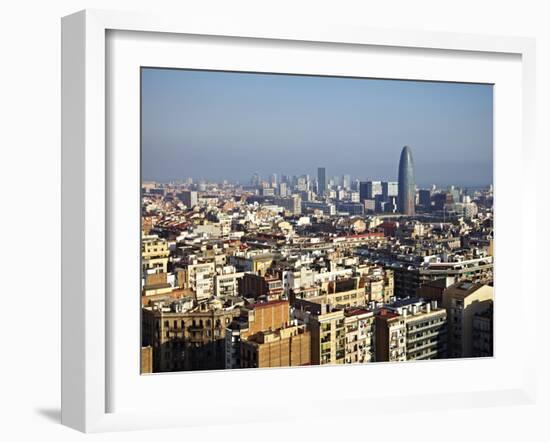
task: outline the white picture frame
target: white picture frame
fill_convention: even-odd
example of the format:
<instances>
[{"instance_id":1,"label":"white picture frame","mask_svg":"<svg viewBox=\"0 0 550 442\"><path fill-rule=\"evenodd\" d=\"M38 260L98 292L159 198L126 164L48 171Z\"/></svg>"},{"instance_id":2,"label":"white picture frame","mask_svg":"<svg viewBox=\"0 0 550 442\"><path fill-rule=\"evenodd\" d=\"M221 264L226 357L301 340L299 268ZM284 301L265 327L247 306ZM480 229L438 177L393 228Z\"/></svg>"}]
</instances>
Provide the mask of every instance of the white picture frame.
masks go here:
<instances>
[{"instance_id":1,"label":"white picture frame","mask_svg":"<svg viewBox=\"0 0 550 442\"><path fill-rule=\"evenodd\" d=\"M108 50L107 37L108 32L139 32L167 36L213 36L230 39L249 39L296 44L336 44L340 47L375 47L382 51L400 47L404 50L424 49L434 51L433 55L449 53L469 53L481 60L492 53L518 57L521 71L520 120L515 125L521 128L517 153L526 177L534 168L535 42L527 38L365 29L340 26L292 25L241 22L219 23L196 19L110 11L87 10L63 18L62 25L62 352L62 424L85 432L195 425L208 425L210 417L191 413L183 407L179 410L118 410L110 404L109 396L113 388L113 350L108 334L113 322L109 293L111 256L108 248L116 229L110 227L112 171L106 122L111 117L108 105L108 56L117 56ZM387 394L376 396L376 409L381 410L407 409L412 404L418 409L454 408L467 407L474 403L484 405L533 403L535 395L535 324L533 320L525 324L522 334L525 340L520 363L514 369L513 378L487 389L479 388L439 394L428 389L424 395L398 384L387 388ZM177 376L192 376L193 381L207 376L211 384L202 388L217 388L213 376L230 376L233 382L246 381L257 387L271 376L286 378L302 376L298 370L247 370L236 373L186 373ZM356 396L341 397L342 413L367 412L374 407L359 400L364 391L358 387ZM521 304L536 303L535 279L522 278L521 287ZM267 407L270 420L297 417L293 407ZM523 207L535 208L536 192L518 188ZM392 370L395 375L413 373L415 364L406 364L405 371L392 365L380 364L376 370ZM524 258L535 251L532 242L521 241L520 255ZM449 370L460 370L464 361L441 361L434 364L448 364ZM324 402L314 397L308 403L311 413L317 412ZM340 367L306 369L328 376ZM265 410L250 413L244 420L261 421ZM502 259L502 275L506 272L504 247L500 255L496 247L497 260ZM362 367L344 367L353 376L357 376ZM228 411L226 423L236 418ZM159 376L160 382L170 382L167 376ZM526 264L519 271L525 275L528 270ZM231 399L238 406L239 399Z\"/></svg>"}]
</instances>

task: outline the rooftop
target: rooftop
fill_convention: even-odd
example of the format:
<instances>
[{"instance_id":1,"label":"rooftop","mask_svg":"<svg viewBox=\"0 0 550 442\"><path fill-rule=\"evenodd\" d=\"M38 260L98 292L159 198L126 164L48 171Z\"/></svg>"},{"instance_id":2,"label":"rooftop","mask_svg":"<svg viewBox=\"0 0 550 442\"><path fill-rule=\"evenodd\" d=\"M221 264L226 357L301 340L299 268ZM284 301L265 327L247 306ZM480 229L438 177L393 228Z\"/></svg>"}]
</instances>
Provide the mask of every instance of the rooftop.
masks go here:
<instances>
[{"instance_id":1,"label":"rooftop","mask_svg":"<svg viewBox=\"0 0 550 442\"><path fill-rule=\"evenodd\" d=\"M394 318L399 316L399 314L393 311L386 308L382 308L377 312L377 316L383 317L389 319Z\"/></svg>"},{"instance_id":2,"label":"rooftop","mask_svg":"<svg viewBox=\"0 0 550 442\"><path fill-rule=\"evenodd\" d=\"M373 311L368 309L362 308L352 308L350 309L346 309L344 312L345 316L355 316L363 314L371 313Z\"/></svg>"},{"instance_id":3,"label":"rooftop","mask_svg":"<svg viewBox=\"0 0 550 442\"><path fill-rule=\"evenodd\" d=\"M415 304L419 304L423 303L423 299L422 299L418 297L408 297L410 298L405 298L397 300L390 305L395 308L409 306Z\"/></svg>"},{"instance_id":4,"label":"rooftop","mask_svg":"<svg viewBox=\"0 0 550 442\"><path fill-rule=\"evenodd\" d=\"M487 284L479 282L465 281L460 281L460 282L453 284L445 290L451 292L453 296L457 296L466 297L475 292Z\"/></svg>"},{"instance_id":5,"label":"rooftop","mask_svg":"<svg viewBox=\"0 0 550 442\"><path fill-rule=\"evenodd\" d=\"M250 304L248 307L252 309L259 309L271 307L277 305L287 304L288 306L288 301L284 300L273 300L275 301L261 302Z\"/></svg>"}]
</instances>

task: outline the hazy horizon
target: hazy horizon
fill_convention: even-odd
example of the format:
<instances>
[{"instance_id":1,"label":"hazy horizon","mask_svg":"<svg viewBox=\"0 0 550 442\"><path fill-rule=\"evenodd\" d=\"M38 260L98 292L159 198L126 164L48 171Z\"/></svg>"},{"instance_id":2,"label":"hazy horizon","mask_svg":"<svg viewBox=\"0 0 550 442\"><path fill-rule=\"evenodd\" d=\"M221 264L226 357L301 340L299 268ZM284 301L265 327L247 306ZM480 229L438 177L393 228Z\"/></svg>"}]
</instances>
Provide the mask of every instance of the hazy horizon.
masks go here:
<instances>
[{"instance_id":1,"label":"hazy horizon","mask_svg":"<svg viewBox=\"0 0 550 442\"><path fill-rule=\"evenodd\" d=\"M493 89L491 85L452 83L244 73L142 68L142 179L164 182L188 178L247 183L255 171L265 178L273 173L299 176L305 174L316 177L318 167L326 167L327 178L347 174L362 180L396 181L399 156L404 144L412 148L417 186L454 184L465 187L483 186L493 183Z\"/></svg>"}]
</instances>

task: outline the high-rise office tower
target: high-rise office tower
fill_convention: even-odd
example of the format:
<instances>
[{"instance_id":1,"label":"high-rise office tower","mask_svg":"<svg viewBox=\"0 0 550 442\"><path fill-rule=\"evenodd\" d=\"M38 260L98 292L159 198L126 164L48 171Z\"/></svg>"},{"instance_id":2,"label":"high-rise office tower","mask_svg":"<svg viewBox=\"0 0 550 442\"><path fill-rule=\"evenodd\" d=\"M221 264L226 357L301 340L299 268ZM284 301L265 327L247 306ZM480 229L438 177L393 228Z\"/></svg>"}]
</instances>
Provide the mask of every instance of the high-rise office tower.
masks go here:
<instances>
[{"instance_id":1,"label":"high-rise office tower","mask_svg":"<svg viewBox=\"0 0 550 442\"><path fill-rule=\"evenodd\" d=\"M343 175L342 178L342 187L346 190L350 190L351 186L351 176L349 175Z\"/></svg>"},{"instance_id":2,"label":"high-rise office tower","mask_svg":"<svg viewBox=\"0 0 550 442\"><path fill-rule=\"evenodd\" d=\"M421 189L419 192L419 204L425 208L423 209L430 209L431 207L431 190L427 189Z\"/></svg>"},{"instance_id":3,"label":"high-rise office tower","mask_svg":"<svg viewBox=\"0 0 550 442\"><path fill-rule=\"evenodd\" d=\"M368 182L364 181L360 181L362 182L359 182L359 186L360 202L364 202L367 198L368 186Z\"/></svg>"},{"instance_id":4,"label":"high-rise office tower","mask_svg":"<svg viewBox=\"0 0 550 442\"><path fill-rule=\"evenodd\" d=\"M283 197L287 195L287 186L286 182L282 182L280 183L279 184L279 195Z\"/></svg>"},{"instance_id":5,"label":"high-rise office tower","mask_svg":"<svg viewBox=\"0 0 550 442\"><path fill-rule=\"evenodd\" d=\"M383 182L381 183L382 189L382 196L384 200L386 200L390 197L396 197L398 194L398 183L394 181L390 182Z\"/></svg>"},{"instance_id":6,"label":"high-rise office tower","mask_svg":"<svg viewBox=\"0 0 550 442\"><path fill-rule=\"evenodd\" d=\"M306 177L304 176L297 178L297 184L296 186L298 191L306 191L308 190L307 181Z\"/></svg>"},{"instance_id":7,"label":"high-rise office tower","mask_svg":"<svg viewBox=\"0 0 550 442\"><path fill-rule=\"evenodd\" d=\"M382 183L379 181L368 181L367 184L367 199L375 199L377 195L381 195L382 193Z\"/></svg>"},{"instance_id":8,"label":"high-rise office tower","mask_svg":"<svg viewBox=\"0 0 550 442\"><path fill-rule=\"evenodd\" d=\"M317 176L318 182L318 194L322 196L324 196L326 192L326 171L325 167L319 167Z\"/></svg>"},{"instance_id":9,"label":"high-rise office tower","mask_svg":"<svg viewBox=\"0 0 550 442\"><path fill-rule=\"evenodd\" d=\"M415 188L414 167L412 155L412 152L409 146L404 146L401 152L398 174L398 211L403 214L408 215L415 215L415 196L416 191Z\"/></svg>"}]
</instances>

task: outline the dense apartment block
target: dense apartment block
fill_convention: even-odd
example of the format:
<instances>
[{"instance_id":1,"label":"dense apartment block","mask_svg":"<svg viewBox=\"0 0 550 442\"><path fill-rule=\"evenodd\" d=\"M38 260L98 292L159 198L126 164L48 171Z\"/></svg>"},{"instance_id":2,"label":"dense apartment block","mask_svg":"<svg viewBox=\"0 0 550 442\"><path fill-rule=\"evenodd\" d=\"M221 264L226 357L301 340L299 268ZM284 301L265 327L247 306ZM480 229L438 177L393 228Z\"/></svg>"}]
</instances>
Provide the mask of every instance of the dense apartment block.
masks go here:
<instances>
[{"instance_id":1,"label":"dense apartment block","mask_svg":"<svg viewBox=\"0 0 550 442\"><path fill-rule=\"evenodd\" d=\"M405 319L399 313L392 309L388 308L382 308L377 311L375 318L375 353L377 362L382 362L386 361L395 362L406 360L406 332Z\"/></svg>"},{"instance_id":2,"label":"dense apartment block","mask_svg":"<svg viewBox=\"0 0 550 442\"><path fill-rule=\"evenodd\" d=\"M214 276L214 292L215 296L224 298L227 297L235 297L239 296L239 287L245 274L242 272L237 272L233 266L225 266L217 269L217 273Z\"/></svg>"},{"instance_id":3,"label":"dense apartment block","mask_svg":"<svg viewBox=\"0 0 550 442\"><path fill-rule=\"evenodd\" d=\"M151 346L153 350L153 372L159 372L204 369L218 369L225 368L225 329L239 313L238 309L233 307L229 308L203 303L194 308L192 300L187 299L173 302L167 307L161 303L142 308L142 342L144 346Z\"/></svg>"},{"instance_id":4,"label":"dense apartment block","mask_svg":"<svg viewBox=\"0 0 550 442\"><path fill-rule=\"evenodd\" d=\"M156 235L149 235L142 238L141 256L142 270L144 275L151 273L166 273L168 269L169 252L167 243L164 239L160 238Z\"/></svg>"},{"instance_id":5,"label":"dense apartment block","mask_svg":"<svg viewBox=\"0 0 550 442\"><path fill-rule=\"evenodd\" d=\"M397 361L435 359L445 358L447 354L447 314L445 309L438 307L436 301L427 301L417 298L413 298L396 302L380 309L376 314L376 361Z\"/></svg>"},{"instance_id":6,"label":"dense apartment block","mask_svg":"<svg viewBox=\"0 0 550 442\"><path fill-rule=\"evenodd\" d=\"M309 333L304 327L299 327L296 321L291 320L289 302L284 300L266 301L241 306L239 315L225 328L225 368L246 368L259 367L258 364L264 364L275 363L275 352L279 352L277 358L291 361L296 359L291 358L292 349L304 352L306 347L304 340L308 341L307 348L309 353ZM299 361L305 361L297 365L306 365L310 360L306 361L305 356L300 356ZM261 350L263 356L259 359L258 352ZM252 354L256 354L256 359L252 359ZM284 351L288 345L288 353ZM250 345L246 344L250 341Z\"/></svg>"},{"instance_id":7,"label":"dense apartment block","mask_svg":"<svg viewBox=\"0 0 550 442\"><path fill-rule=\"evenodd\" d=\"M279 277L272 275L266 275L262 276L251 272L245 272L241 282L240 291L241 295L246 298L255 298L253 299L263 298L268 301L280 300L283 293L283 282Z\"/></svg>"},{"instance_id":8,"label":"dense apartment block","mask_svg":"<svg viewBox=\"0 0 550 442\"><path fill-rule=\"evenodd\" d=\"M329 304L322 304L310 303L304 313L304 319L311 333L311 363L315 365L338 364L343 364L345 360L346 340L346 333L344 311L340 309L333 309Z\"/></svg>"},{"instance_id":9,"label":"dense apartment block","mask_svg":"<svg viewBox=\"0 0 550 442\"><path fill-rule=\"evenodd\" d=\"M444 359L447 355L447 315L445 309L439 308L436 301L432 301L424 302L420 300L401 307L401 315L404 316L406 328L406 344L407 348L406 359L411 360Z\"/></svg>"},{"instance_id":10,"label":"dense apartment block","mask_svg":"<svg viewBox=\"0 0 550 442\"><path fill-rule=\"evenodd\" d=\"M214 292L214 279L216 275L215 270L215 262L197 262L187 266L186 274L188 287L192 290L197 301L198 301L210 298Z\"/></svg>"},{"instance_id":11,"label":"dense apartment block","mask_svg":"<svg viewBox=\"0 0 550 442\"><path fill-rule=\"evenodd\" d=\"M409 148L405 151L400 182L362 177L329 176L330 169L320 167L318 173L292 175L275 173L262 177L259 172L240 182L187 179L162 183L148 182L143 184L140 300L142 309L142 373L229 368L233 369L417 360L469 356L492 356L493 348L492 284L493 280L493 188L463 189L453 186L416 189Z\"/></svg>"},{"instance_id":12,"label":"dense apartment block","mask_svg":"<svg viewBox=\"0 0 550 442\"><path fill-rule=\"evenodd\" d=\"M375 317L373 311L362 308L349 308L344 311L345 341L345 363L361 363L374 362L375 358Z\"/></svg>"},{"instance_id":13,"label":"dense apartment block","mask_svg":"<svg viewBox=\"0 0 550 442\"><path fill-rule=\"evenodd\" d=\"M242 341L241 346L241 351L240 368L257 368L280 367L299 366L310 365L311 361L311 339L310 334L305 325L289 325L284 327L273 330L262 331L255 334Z\"/></svg>"}]
</instances>

